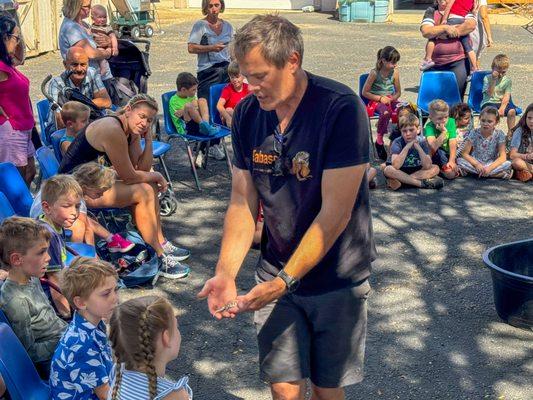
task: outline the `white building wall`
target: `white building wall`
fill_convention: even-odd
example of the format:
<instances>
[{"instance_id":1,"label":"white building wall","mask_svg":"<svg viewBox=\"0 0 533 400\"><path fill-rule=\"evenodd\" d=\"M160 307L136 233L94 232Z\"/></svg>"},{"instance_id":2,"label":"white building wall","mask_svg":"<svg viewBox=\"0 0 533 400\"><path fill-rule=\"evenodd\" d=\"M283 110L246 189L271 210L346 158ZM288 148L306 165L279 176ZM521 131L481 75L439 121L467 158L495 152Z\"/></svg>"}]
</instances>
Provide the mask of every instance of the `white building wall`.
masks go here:
<instances>
[{"instance_id":1,"label":"white building wall","mask_svg":"<svg viewBox=\"0 0 533 400\"><path fill-rule=\"evenodd\" d=\"M225 0L226 9L236 8L247 9L277 9L284 10L295 9L301 9L302 7L316 4L316 0ZM201 7L202 0L189 0L188 3L189 7Z\"/></svg>"}]
</instances>

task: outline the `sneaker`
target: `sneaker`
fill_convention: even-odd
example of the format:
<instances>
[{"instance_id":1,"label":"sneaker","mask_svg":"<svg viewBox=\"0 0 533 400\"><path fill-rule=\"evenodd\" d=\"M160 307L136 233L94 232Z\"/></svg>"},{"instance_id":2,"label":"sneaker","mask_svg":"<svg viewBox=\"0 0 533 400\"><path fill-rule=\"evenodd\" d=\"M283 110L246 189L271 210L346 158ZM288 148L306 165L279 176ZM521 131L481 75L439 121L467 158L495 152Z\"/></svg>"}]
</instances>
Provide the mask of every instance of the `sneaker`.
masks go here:
<instances>
[{"instance_id":1,"label":"sneaker","mask_svg":"<svg viewBox=\"0 0 533 400\"><path fill-rule=\"evenodd\" d=\"M512 168L510 171L505 171L503 174L502 179L509 180L513 177L514 171Z\"/></svg>"},{"instance_id":2,"label":"sneaker","mask_svg":"<svg viewBox=\"0 0 533 400\"><path fill-rule=\"evenodd\" d=\"M214 136L218 134L219 132L219 128L213 125L211 125L206 121L202 121L199 125L199 130L201 134L208 136Z\"/></svg>"},{"instance_id":3,"label":"sneaker","mask_svg":"<svg viewBox=\"0 0 533 400\"><path fill-rule=\"evenodd\" d=\"M527 182L532 179L533 176L532 173L526 170L517 170L515 174L515 178L520 181L523 182Z\"/></svg>"},{"instance_id":4,"label":"sneaker","mask_svg":"<svg viewBox=\"0 0 533 400\"><path fill-rule=\"evenodd\" d=\"M172 243L170 241L166 241L162 246L165 253L174 256L179 261L183 261L190 257L191 253L189 250L176 246Z\"/></svg>"},{"instance_id":5,"label":"sneaker","mask_svg":"<svg viewBox=\"0 0 533 400\"><path fill-rule=\"evenodd\" d=\"M208 152L209 157L211 157L218 161L224 160L225 158L225 154L222 148L222 145L211 145Z\"/></svg>"},{"instance_id":6,"label":"sneaker","mask_svg":"<svg viewBox=\"0 0 533 400\"><path fill-rule=\"evenodd\" d=\"M164 255L159 258L160 262L160 270L158 275L162 276L169 279L180 279L189 275L190 269L187 265L180 263L177 258L171 255Z\"/></svg>"},{"instance_id":7,"label":"sneaker","mask_svg":"<svg viewBox=\"0 0 533 400\"><path fill-rule=\"evenodd\" d=\"M135 245L134 243L128 240L123 238L119 233L112 235L111 240L112 238L111 242L107 243L107 247L109 252L112 253L125 253L132 249Z\"/></svg>"},{"instance_id":8,"label":"sneaker","mask_svg":"<svg viewBox=\"0 0 533 400\"><path fill-rule=\"evenodd\" d=\"M384 144L378 144L376 141L375 146L378 157L382 160L387 160L388 155L387 154Z\"/></svg>"},{"instance_id":9,"label":"sneaker","mask_svg":"<svg viewBox=\"0 0 533 400\"><path fill-rule=\"evenodd\" d=\"M198 151L195 161L195 164L197 168L203 168L203 167L205 163L205 155L204 151Z\"/></svg>"},{"instance_id":10,"label":"sneaker","mask_svg":"<svg viewBox=\"0 0 533 400\"><path fill-rule=\"evenodd\" d=\"M421 71L425 71L433 67L436 64L431 60L424 60L420 63L419 68Z\"/></svg>"},{"instance_id":11,"label":"sneaker","mask_svg":"<svg viewBox=\"0 0 533 400\"><path fill-rule=\"evenodd\" d=\"M443 179L439 177L433 177L435 178L426 179L422 180L422 188L425 189L441 189L444 185Z\"/></svg>"}]
</instances>

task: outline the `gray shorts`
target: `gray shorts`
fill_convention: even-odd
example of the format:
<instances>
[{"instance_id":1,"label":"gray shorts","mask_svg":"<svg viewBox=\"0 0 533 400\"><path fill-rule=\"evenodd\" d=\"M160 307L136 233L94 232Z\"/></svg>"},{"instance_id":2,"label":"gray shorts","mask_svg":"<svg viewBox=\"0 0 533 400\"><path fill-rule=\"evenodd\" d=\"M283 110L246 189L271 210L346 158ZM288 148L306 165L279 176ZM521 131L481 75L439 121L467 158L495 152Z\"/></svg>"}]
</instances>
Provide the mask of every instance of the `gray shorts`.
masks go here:
<instances>
[{"instance_id":1,"label":"gray shorts","mask_svg":"<svg viewBox=\"0 0 533 400\"><path fill-rule=\"evenodd\" d=\"M367 300L370 290L368 279L357 286L338 290L314 296L303 296L287 294L254 313L254 319L258 340L261 379L270 383L291 382L308 378L318 387L327 388L343 387L360 382L363 378L363 371L365 344L367 325Z\"/></svg>"}]
</instances>

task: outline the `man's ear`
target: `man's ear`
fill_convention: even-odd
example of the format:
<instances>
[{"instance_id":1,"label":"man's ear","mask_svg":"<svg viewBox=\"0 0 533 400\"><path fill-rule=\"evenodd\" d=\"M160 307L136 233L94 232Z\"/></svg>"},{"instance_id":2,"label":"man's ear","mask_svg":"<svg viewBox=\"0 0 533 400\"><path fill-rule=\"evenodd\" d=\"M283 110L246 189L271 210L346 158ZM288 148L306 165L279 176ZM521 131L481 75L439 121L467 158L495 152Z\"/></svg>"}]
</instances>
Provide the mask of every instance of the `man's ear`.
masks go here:
<instances>
[{"instance_id":1,"label":"man's ear","mask_svg":"<svg viewBox=\"0 0 533 400\"><path fill-rule=\"evenodd\" d=\"M301 55L297 52L293 52L289 57L288 61L287 62L289 66L291 72L294 73L301 67Z\"/></svg>"}]
</instances>

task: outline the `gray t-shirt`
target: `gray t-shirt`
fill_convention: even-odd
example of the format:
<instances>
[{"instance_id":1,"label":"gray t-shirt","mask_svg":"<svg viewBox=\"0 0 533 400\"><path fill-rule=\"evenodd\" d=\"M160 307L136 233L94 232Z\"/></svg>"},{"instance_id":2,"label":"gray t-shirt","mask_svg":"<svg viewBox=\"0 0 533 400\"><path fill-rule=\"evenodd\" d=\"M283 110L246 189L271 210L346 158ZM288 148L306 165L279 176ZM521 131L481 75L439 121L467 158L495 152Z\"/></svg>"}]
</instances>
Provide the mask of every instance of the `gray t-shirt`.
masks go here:
<instances>
[{"instance_id":1,"label":"gray t-shirt","mask_svg":"<svg viewBox=\"0 0 533 400\"><path fill-rule=\"evenodd\" d=\"M528 154L533 153L533 141L530 137L529 144L526 149L526 147L521 145L523 132L521 126L514 131L511 141L510 146L512 148L516 148L519 154Z\"/></svg>"},{"instance_id":2,"label":"gray t-shirt","mask_svg":"<svg viewBox=\"0 0 533 400\"><path fill-rule=\"evenodd\" d=\"M97 45L92 35L89 32L91 27L85 23L85 27L83 27L71 19L65 17L61 25L59 33L59 46L62 58L65 59L68 49L77 43L82 40L87 40L92 47L96 49ZM97 71L100 71L100 69L98 61L91 59L89 65ZM108 70L102 77L102 80L112 79L112 73Z\"/></svg>"},{"instance_id":3,"label":"gray t-shirt","mask_svg":"<svg viewBox=\"0 0 533 400\"><path fill-rule=\"evenodd\" d=\"M229 44L233 37L234 31L233 27L228 21L222 21L222 30L220 35L216 35L210 28L206 20L203 19L196 22L193 27L189 37L188 43L212 45L219 43ZM198 64L197 71L199 72L208 68L218 63L225 62L230 62L229 49L227 45L226 48L219 52L198 53ZM202 37L206 38L202 42ZM204 43L206 39L208 43Z\"/></svg>"},{"instance_id":4,"label":"gray t-shirt","mask_svg":"<svg viewBox=\"0 0 533 400\"><path fill-rule=\"evenodd\" d=\"M14 332L23 345L33 362L40 362L50 360L61 337L66 328L67 323L58 317L43 290L38 278L32 277L27 284L22 285L9 279L6 280L1 289L0 296L0 306L6 315Z\"/></svg>"}]
</instances>

